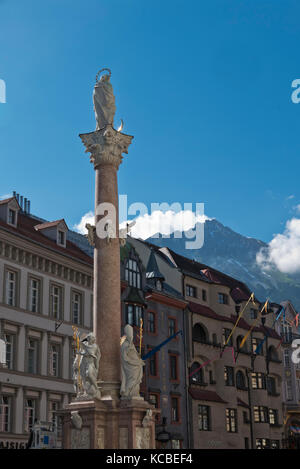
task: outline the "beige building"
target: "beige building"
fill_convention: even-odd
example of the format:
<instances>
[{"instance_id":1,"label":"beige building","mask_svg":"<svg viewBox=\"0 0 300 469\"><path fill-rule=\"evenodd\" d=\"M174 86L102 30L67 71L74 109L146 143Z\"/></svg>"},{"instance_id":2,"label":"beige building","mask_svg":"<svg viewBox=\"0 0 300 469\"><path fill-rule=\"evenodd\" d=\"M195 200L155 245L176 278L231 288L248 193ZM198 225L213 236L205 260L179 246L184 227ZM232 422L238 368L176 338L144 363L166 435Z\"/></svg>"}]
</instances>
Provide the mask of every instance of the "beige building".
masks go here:
<instances>
[{"instance_id":1,"label":"beige building","mask_svg":"<svg viewBox=\"0 0 300 469\"><path fill-rule=\"evenodd\" d=\"M68 239L68 228L63 219L53 222L44 222L28 213L29 203L18 196L0 201L0 338L6 342L6 364L0 367L0 447L22 447L28 439L28 434L35 419L46 421L56 421L55 412L68 402L73 392L72 373L73 349L73 326L78 327L81 333L88 332L92 326L92 258Z\"/></svg>"},{"instance_id":2,"label":"beige building","mask_svg":"<svg viewBox=\"0 0 300 469\"><path fill-rule=\"evenodd\" d=\"M160 249L182 274L182 283L185 297L189 304L186 314L187 376L187 383L189 395L189 408L190 448L226 448L230 449L255 448L277 448L281 446L283 424L281 386L282 382L282 371L280 337L271 327L274 317L270 308L268 315L259 316L257 323L244 346L240 348L241 341L257 318L262 305L258 303L249 303L227 346L222 353L223 347L226 342L239 314L247 303L251 293L244 284L209 267L181 256L167 248ZM259 354L253 353L266 335L268 335ZM276 311L280 305L272 305Z\"/></svg>"}]
</instances>

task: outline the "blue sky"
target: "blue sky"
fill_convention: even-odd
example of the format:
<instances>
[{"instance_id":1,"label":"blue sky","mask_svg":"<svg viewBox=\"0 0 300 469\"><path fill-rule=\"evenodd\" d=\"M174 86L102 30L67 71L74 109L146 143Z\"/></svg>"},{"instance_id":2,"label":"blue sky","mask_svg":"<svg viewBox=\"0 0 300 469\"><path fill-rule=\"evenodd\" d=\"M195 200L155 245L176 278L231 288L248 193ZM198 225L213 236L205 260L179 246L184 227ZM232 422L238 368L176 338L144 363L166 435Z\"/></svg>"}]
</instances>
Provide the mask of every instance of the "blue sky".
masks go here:
<instances>
[{"instance_id":1,"label":"blue sky","mask_svg":"<svg viewBox=\"0 0 300 469\"><path fill-rule=\"evenodd\" d=\"M299 136L300 106L291 102L292 81L300 77L299 45L300 41L300 4L295 0L209 0L151 0L0 0L0 79L5 80L7 91L7 103L0 105L0 153L1 157L0 194L6 194L14 190L31 199L32 212L50 220L64 217L71 228L87 212L93 208L94 172L78 135L95 129L92 99L92 92L97 71L103 67L111 67L117 107L115 126L122 117L125 122L124 132L135 136L133 142L119 170L119 192L128 195L128 202L204 202L207 214L242 234L270 241L274 233L283 232L286 221L296 215L295 206L300 204L299 169L300 140Z\"/></svg>"}]
</instances>

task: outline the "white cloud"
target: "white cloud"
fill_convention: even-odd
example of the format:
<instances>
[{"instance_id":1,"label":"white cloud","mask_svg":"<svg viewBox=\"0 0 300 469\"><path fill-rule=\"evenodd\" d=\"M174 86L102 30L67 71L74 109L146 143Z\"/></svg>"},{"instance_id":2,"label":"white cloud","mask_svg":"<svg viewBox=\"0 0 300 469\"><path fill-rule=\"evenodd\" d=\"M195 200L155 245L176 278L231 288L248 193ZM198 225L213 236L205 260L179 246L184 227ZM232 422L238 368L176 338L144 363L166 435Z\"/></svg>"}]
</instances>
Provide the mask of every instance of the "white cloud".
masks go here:
<instances>
[{"instance_id":1,"label":"white cloud","mask_svg":"<svg viewBox=\"0 0 300 469\"><path fill-rule=\"evenodd\" d=\"M297 205L292 208L297 212L300 213L300 204Z\"/></svg>"},{"instance_id":2,"label":"white cloud","mask_svg":"<svg viewBox=\"0 0 300 469\"><path fill-rule=\"evenodd\" d=\"M283 234L276 234L269 244L267 248L263 248L257 255L256 259L258 264L259 264L265 268L269 268L273 266L277 267L277 269L284 273L293 273L300 272L300 218L293 218L287 222Z\"/></svg>"},{"instance_id":3,"label":"white cloud","mask_svg":"<svg viewBox=\"0 0 300 469\"><path fill-rule=\"evenodd\" d=\"M291 200L295 198L295 195L288 195L290 196L286 197L286 200Z\"/></svg>"},{"instance_id":4,"label":"white cloud","mask_svg":"<svg viewBox=\"0 0 300 469\"><path fill-rule=\"evenodd\" d=\"M131 229L130 233L132 237L146 239L157 233L168 235L176 231L187 231L195 226L195 223L203 223L210 218L205 215L197 215L193 212L189 210L183 210L179 212L175 212L171 210L164 212L157 210L149 214L145 214L140 216L135 219L135 224ZM90 211L82 217L79 223L74 226L75 230L83 234L87 233L85 226L86 223L94 224L94 214ZM131 220L120 223L120 228L125 228L127 223L133 222Z\"/></svg>"},{"instance_id":5,"label":"white cloud","mask_svg":"<svg viewBox=\"0 0 300 469\"><path fill-rule=\"evenodd\" d=\"M78 224L75 224L73 228L77 231L82 234L87 234L87 230L85 227L86 224L89 223L93 225L95 223L94 218L94 213L91 211L90 211L84 215L83 216Z\"/></svg>"},{"instance_id":6,"label":"white cloud","mask_svg":"<svg viewBox=\"0 0 300 469\"><path fill-rule=\"evenodd\" d=\"M0 200L4 200L9 198L12 197L12 194L8 193L10 194L6 194L0 195Z\"/></svg>"}]
</instances>

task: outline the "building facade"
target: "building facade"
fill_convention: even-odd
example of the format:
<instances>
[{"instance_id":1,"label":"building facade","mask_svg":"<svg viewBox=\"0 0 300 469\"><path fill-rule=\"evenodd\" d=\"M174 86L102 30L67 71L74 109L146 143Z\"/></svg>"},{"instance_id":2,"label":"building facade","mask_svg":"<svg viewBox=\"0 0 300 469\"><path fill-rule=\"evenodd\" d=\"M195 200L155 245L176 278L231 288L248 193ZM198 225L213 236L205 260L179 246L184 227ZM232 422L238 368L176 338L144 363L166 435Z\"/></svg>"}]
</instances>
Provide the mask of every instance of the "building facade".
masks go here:
<instances>
[{"instance_id":1,"label":"building facade","mask_svg":"<svg viewBox=\"0 0 300 469\"><path fill-rule=\"evenodd\" d=\"M28 435L35 420L50 421L57 422L56 412L70 401L73 392L72 372L73 352L73 326L80 328L81 333L88 333L92 326L92 259L68 240L68 229L63 219L50 223L38 219L27 212L27 206L15 197L0 202L0 337L6 342L6 364L0 368L0 447L24 447L28 439Z\"/></svg>"},{"instance_id":2,"label":"building facade","mask_svg":"<svg viewBox=\"0 0 300 469\"><path fill-rule=\"evenodd\" d=\"M281 303L283 310L280 319L276 324L276 330L281 336L281 344L283 359L284 370L282 386L283 407L284 419L284 447L291 448L300 449L300 363L295 363L300 359L300 355L295 349L300 346L299 321L299 316L294 307L290 301L285 301ZM295 340L299 341L295 348L292 347Z\"/></svg>"},{"instance_id":3,"label":"building facade","mask_svg":"<svg viewBox=\"0 0 300 469\"><path fill-rule=\"evenodd\" d=\"M277 348L281 338L272 327L272 310L268 309L268 314L258 315L262 306L255 298L255 303L249 300L251 293L244 284L209 267L179 255L167 248L160 250L181 273L183 293L188 303L185 318L185 326L187 350L187 373L189 412L188 418L190 430L190 448L221 448L235 449L250 448L279 448L281 444L283 423L281 390L282 378L281 350ZM257 322L242 348L241 343L255 321ZM268 336L259 353L255 353L257 347L267 334ZM241 310L243 315L231 336L231 332Z\"/></svg>"}]
</instances>

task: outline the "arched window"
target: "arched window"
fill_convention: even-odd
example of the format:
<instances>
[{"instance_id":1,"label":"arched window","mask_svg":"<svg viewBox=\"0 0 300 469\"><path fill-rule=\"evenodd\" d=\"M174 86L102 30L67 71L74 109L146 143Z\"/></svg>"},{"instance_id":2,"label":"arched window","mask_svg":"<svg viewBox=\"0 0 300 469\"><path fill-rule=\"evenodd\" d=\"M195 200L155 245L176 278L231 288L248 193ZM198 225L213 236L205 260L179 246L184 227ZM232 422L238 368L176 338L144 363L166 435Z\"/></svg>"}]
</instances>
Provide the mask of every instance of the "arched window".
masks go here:
<instances>
[{"instance_id":1,"label":"arched window","mask_svg":"<svg viewBox=\"0 0 300 469\"><path fill-rule=\"evenodd\" d=\"M194 362L191 367L190 370L190 383L193 384L203 384L204 380L203 379L203 368L199 368L201 367L200 363L196 362ZM196 371L197 370L199 371ZM193 373L194 372L196 373Z\"/></svg>"},{"instance_id":2,"label":"arched window","mask_svg":"<svg viewBox=\"0 0 300 469\"><path fill-rule=\"evenodd\" d=\"M131 259L128 259L126 264L125 271L125 279L128 283L131 286L135 287L139 289L141 288L141 275L136 261Z\"/></svg>"},{"instance_id":3,"label":"arched window","mask_svg":"<svg viewBox=\"0 0 300 469\"><path fill-rule=\"evenodd\" d=\"M246 387L245 377L243 372L239 370L236 374L236 385L238 389L245 389Z\"/></svg>"},{"instance_id":4,"label":"arched window","mask_svg":"<svg viewBox=\"0 0 300 469\"><path fill-rule=\"evenodd\" d=\"M208 343L208 335L204 327L198 323L193 326L193 332L192 336L193 340L203 343Z\"/></svg>"},{"instance_id":5,"label":"arched window","mask_svg":"<svg viewBox=\"0 0 300 469\"><path fill-rule=\"evenodd\" d=\"M278 361L278 355L276 350L274 346L270 346L268 349L268 356L269 360L274 361Z\"/></svg>"},{"instance_id":6,"label":"arched window","mask_svg":"<svg viewBox=\"0 0 300 469\"><path fill-rule=\"evenodd\" d=\"M237 349L238 351L243 350L241 351L247 352L247 343L246 341L242 348L240 348L240 345L244 337L242 336L238 336L236 340Z\"/></svg>"}]
</instances>

